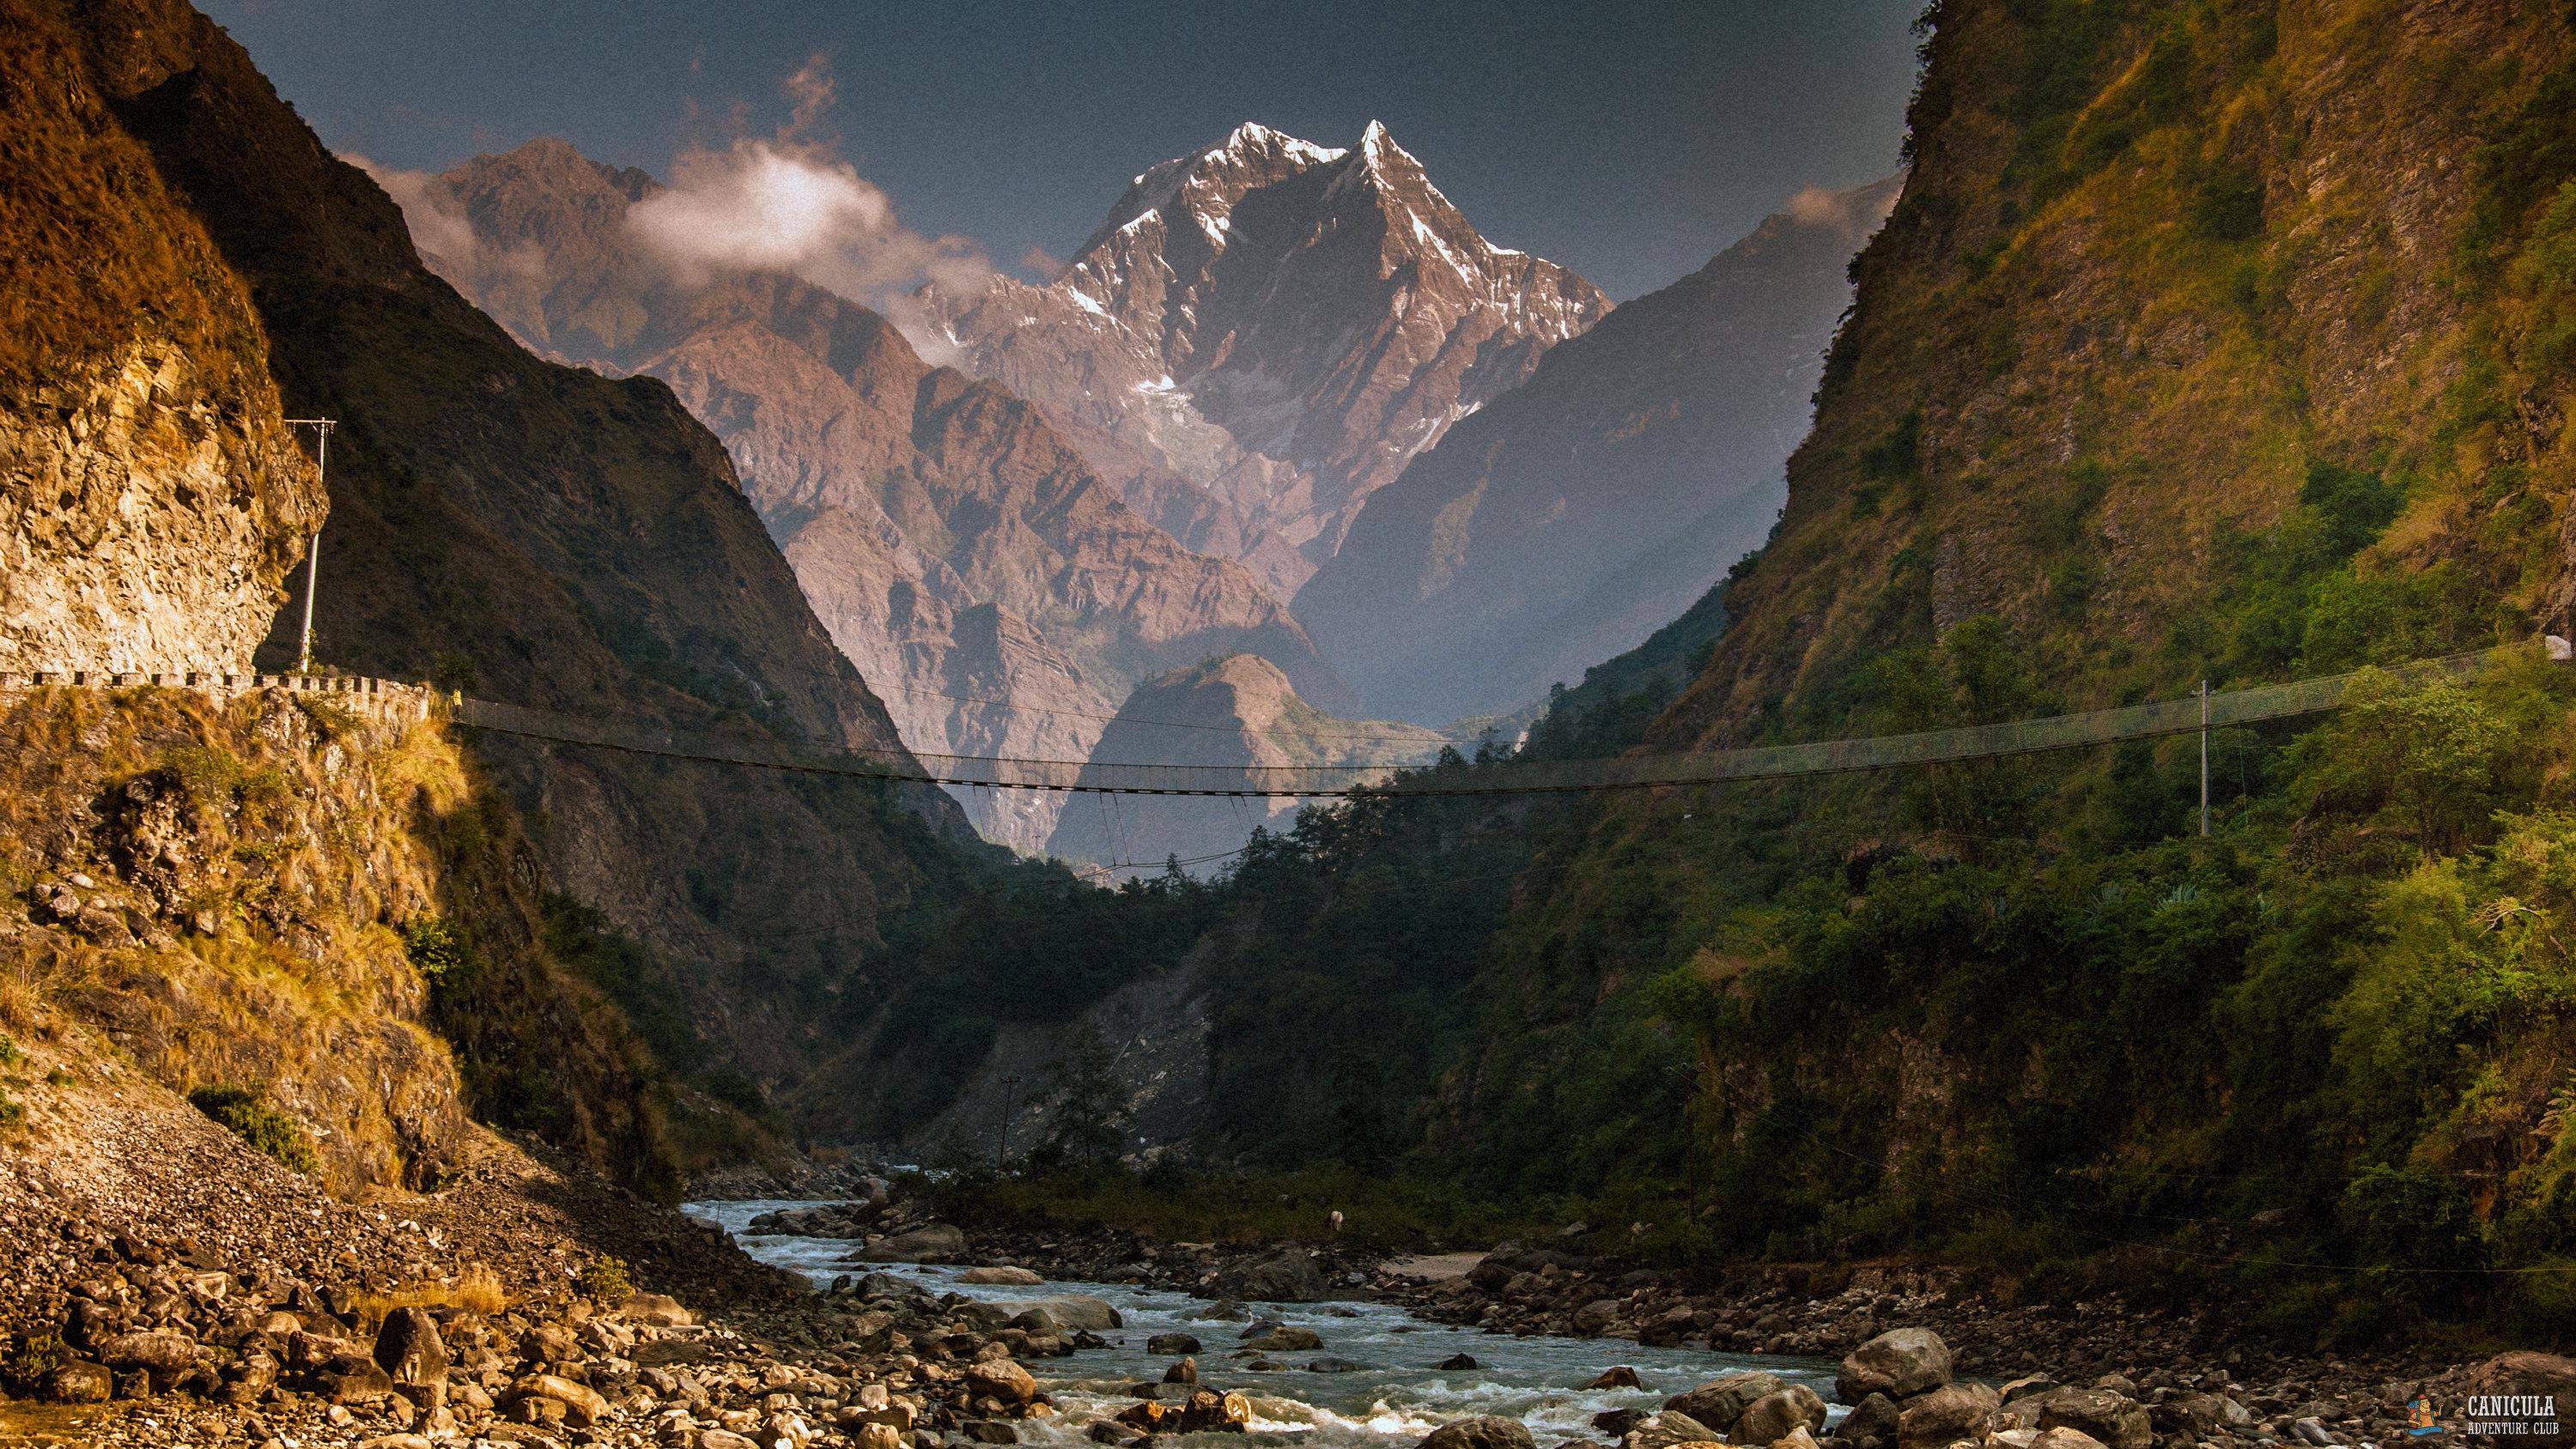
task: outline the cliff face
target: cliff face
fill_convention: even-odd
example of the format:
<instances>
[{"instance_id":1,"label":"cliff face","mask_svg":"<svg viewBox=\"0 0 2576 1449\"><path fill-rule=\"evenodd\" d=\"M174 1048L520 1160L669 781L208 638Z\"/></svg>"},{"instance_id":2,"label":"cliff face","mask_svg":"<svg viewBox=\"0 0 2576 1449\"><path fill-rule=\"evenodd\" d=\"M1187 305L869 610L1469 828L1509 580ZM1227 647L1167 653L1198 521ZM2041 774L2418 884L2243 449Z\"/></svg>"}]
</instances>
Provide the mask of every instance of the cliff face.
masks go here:
<instances>
[{"instance_id":1,"label":"cliff face","mask_svg":"<svg viewBox=\"0 0 2576 1449\"><path fill-rule=\"evenodd\" d=\"M535 359L418 262L398 208L365 175L331 157L226 37L198 14L152 0L81 11L84 72L149 170L186 205L259 314L278 391L295 415L334 416L331 525L323 541L316 652L324 662L391 677L437 677L493 697L574 712L898 749L894 725L816 620L715 441L658 380L613 380ZM811 1000L853 990L881 915L929 870L974 868L964 822L943 795L485 740L477 748L536 826L532 860L547 885L594 907L663 966L670 988L696 1003L682 1031L711 1061L774 1084L793 1077L816 1044ZM296 617L281 611L265 658L289 658Z\"/></svg>"},{"instance_id":2,"label":"cliff face","mask_svg":"<svg viewBox=\"0 0 2576 1449\"><path fill-rule=\"evenodd\" d=\"M1856 264L1856 306L1827 361L1814 430L1792 459L1782 527L1722 594L1730 622L1688 692L1650 730L1649 749L1852 735L2037 715L2529 639L2565 619L2571 373L2564 320L2576 223L2576 22L2560 8L2498 3L2144 5L1948 0L1934 10L1904 199ZM2087 1242L2280 1208L2286 1256L2425 1271L2444 1252L2529 1262L2562 1172L2540 1043L2564 1043L2556 996L2473 1008L2461 983L2564 952L2493 930L2566 847L2568 675L2539 662L2502 668L2469 690L2359 692L2336 721L2217 738L2213 838L2197 831L2198 757L2145 744L1943 770L1602 801L1521 890L1494 952L1492 1028L1449 1082L1449 1139L1504 1166L1571 1138L1621 1143L1568 1180L1638 1160L1717 1183L1734 1244L1855 1253L1952 1230L1999 1209ZM2404 1195L2452 1216L2449 1237L2417 1232Z\"/></svg>"},{"instance_id":3,"label":"cliff face","mask_svg":"<svg viewBox=\"0 0 2576 1449\"><path fill-rule=\"evenodd\" d=\"M1137 680L1216 650L1262 652L1320 698L1338 702L1345 692L1290 617L1239 564L1197 555L1136 514L1022 402L994 385L926 365L883 317L822 289L773 273L679 276L639 245L626 213L661 190L648 176L592 164L558 141L540 141L430 178L412 204L460 220L473 245L432 260L531 346L611 372L659 376L725 443L832 638L884 694L906 742L924 753L1085 759L1111 707ZM1031 850L1043 847L1061 800L1040 795L965 791L962 803L988 837Z\"/></svg>"},{"instance_id":4,"label":"cliff face","mask_svg":"<svg viewBox=\"0 0 2576 1449\"><path fill-rule=\"evenodd\" d=\"M2410 513L2363 570L2386 577L2446 563L2527 629L2558 570L2494 545L2563 491L2558 385L2500 243L2536 220L2547 188L2515 181L2510 203L2495 196L2507 152L2544 149L2535 108L2569 44L2562 24L2512 5L2235 6L2194 18L2165 7L1942 5L1915 118L1914 177L1886 229L1857 262L1858 305L1831 358L1813 433L1795 456L1779 537L1728 599L1739 621L1665 737L1745 735L1757 722L1816 708L1868 652L1991 613L2033 642L2042 674L2099 695L2141 679L2170 691L2212 667L2278 671L2292 658L2227 658L2225 645L2173 632L2231 583L2229 539L2260 535L2291 511L2313 466L2356 468L2411 480ZM2348 665L2354 653L2318 650L2299 664Z\"/></svg>"},{"instance_id":5,"label":"cliff face","mask_svg":"<svg viewBox=\"0 0 2576 1449\"><path fill-rule=\"evenodd\" d=\"M1546 352L1527 382L1456 425L1367 502L1341 549L1296 596L1297 614L1376 711L1425 721L1512 710L1631 646L1679 614L1767 535L1779 511L1785 460L1805 432L1824 351L1850 295L1846 264L1893 203L1900 183L1895 178L1845 195L1806 197L1679 283L1623 306L1589 331Z\"/></svg>"},{"instance_id":6,"label":"cliff face","mask_svg":"<svg viewBox=\"0 0 2576 1449\"><path fill-rule=\"evenodd\" d=\"M260 318L184 198L172 194L83 68L82 35L57 7L28 0L0 12L0 86L11 96L0 163L0 242L11 258L0 285L0 667L10 669L243 671L282 595L280 583L324 511L320 486L284 426Z\"/></svg>"},{"instance_id":7,"label":"cliff face","mask_svg":"<svg viewBox=\"0 0 2576 1449\"><path fill-rule=\"evenodd\" d=\"M1339 547L1363 501L1456 422L1526 378L1542 354L1611 310L1599 289L1556 263L1488 243L1379 123L1371 123L1354 149L1328 149L1248 123L1214 147L1159 163L1136 178L1059 278L1040 288L1002 279L985 292L927 297L971 369L1036 402L1123 491L1131 504L1196 548L1244 559L1284 598Z\"/></svg>"}]
</instances>

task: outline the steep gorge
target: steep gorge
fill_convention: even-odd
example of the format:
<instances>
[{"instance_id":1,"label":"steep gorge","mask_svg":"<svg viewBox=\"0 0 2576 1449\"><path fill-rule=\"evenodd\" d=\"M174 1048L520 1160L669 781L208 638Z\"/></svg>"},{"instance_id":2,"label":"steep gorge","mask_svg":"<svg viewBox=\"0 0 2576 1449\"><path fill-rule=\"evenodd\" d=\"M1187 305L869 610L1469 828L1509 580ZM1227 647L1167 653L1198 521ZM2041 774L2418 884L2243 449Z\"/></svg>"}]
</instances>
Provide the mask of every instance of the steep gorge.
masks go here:
<instances>
[{"instance_id":1,"label":"steep gorge","mask_svg":"<svg viewBox=\"0 0 2576 1449\"><path fill-rule=\"evenodd\" d=\"M2516 1278L2438 1280L2565 1252L2568 1154L2547 1110L2564 1072L2555 944L2511 925L2514 911L2559 909L2570 682L2533 653L2466 688L2362 690L2336 723L2220 734L2212 837L2194 828L2198 759L2182 746L2049 756L1876 780L1676 792L1600 803L1524 880L1486 980L1493 1015L1435 1102L1436 1138L1496 1171L1579 1140L1593 1146L1549 1181L1683 1181L1727 1209L1675 1242L1803 1256L1942 1244L2014 1272L2170 1239L2191 1245L2193 1282L2262 1291L2282 1330L2359 1343L2431 1311L2560 1323ZM1646 733L1649 750L1832 737L2006 719L2525 640L2565 626L2568 368L2562 325L2576 158L2567 123L2576 16L2521 3L2161 5L2084 0L1947 0L1930 11L1905 198L1857 263L1858 300L1827 361L1815 429L1793 458L1782 527L1725 589L1728 626L1690 688ZM2354 1270L2268 1277L2278 1256ZM2506 974L2535 986L2510 1003L2486 992Z\"/></svg>"}]
</instances>

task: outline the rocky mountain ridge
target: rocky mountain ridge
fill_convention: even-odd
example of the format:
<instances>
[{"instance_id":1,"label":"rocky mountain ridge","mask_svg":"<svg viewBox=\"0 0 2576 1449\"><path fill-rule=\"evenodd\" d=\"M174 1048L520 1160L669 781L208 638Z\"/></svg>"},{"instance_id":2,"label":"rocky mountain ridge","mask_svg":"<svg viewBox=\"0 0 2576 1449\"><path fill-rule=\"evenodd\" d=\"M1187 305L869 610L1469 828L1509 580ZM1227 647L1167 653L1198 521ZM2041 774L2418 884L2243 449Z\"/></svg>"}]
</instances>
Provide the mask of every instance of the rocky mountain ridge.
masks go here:
<instances>
[{"instance_id":1,"label":"rocky mountain ridge","mask_svg":"<svg viewBox=\"0 0 2576 1449\"><path fill-rule=\"evenodd\" d=\"M1688 278L1624 305L1587 332L1546 352L1526 382L1455 426L1366 502L1342 547L1296 595L1297 614L1376 712L1425 721L1512 710L1635 644L1679 615L1769 533L1785 490L1785 461L1805 433L1825 350L1851 295L1846 264L1894 203L1901 181L1893 178L1843 194L1807 193Z\"/></svg>"},{"instance_id":2,"label":"rocky mountain ridge","mask_svg":"<svg viewBox=\"0 0 2576 1449\"><path fill-rule=\"evenodd\" d=\"M550 139L468 162L408 189L416 234L452 250L431 260L531 347L614 374L659 376L729 447L744 482L833 640L883 693L906 743L926 753L1082 760L1134 681L1212 652L1258 650L1319 698L1340 702L1347 694L1284 608L1239 565L1194 554L1129 509L1026 404L995 386L926 364L884 317L817 287L773 272L680 277L659 263L628 226L628 209L662 191L644 172L611 170ZM963 804L985 835L1028 851L1043 848L1062 800L1040 792L960 792ZM473 243L463 247L430 220L453 214Z\"/></svg>"},{"instance_id":3,"label":"rocky mountain ridge","mask_svg":"<svg viewBox=\"0 0 2576 1449\"><path fill-rule=\"evenodd\" d=\"M1041 287L1002 278L978 292L931 289L924 298L967 368L1034 402L1139 509L1196 549L1243 559L1284 599L1338 548L1363 500L1460 419L1521 382L1548 348L1583 332L1611 310L1600 290L1560 265L1487 242L1378 122L1370 123L1354 149L1327 149L1248 122L1217 145L1160 163L1137 176L1061 275Z\"/></svg>"}]
</instances>

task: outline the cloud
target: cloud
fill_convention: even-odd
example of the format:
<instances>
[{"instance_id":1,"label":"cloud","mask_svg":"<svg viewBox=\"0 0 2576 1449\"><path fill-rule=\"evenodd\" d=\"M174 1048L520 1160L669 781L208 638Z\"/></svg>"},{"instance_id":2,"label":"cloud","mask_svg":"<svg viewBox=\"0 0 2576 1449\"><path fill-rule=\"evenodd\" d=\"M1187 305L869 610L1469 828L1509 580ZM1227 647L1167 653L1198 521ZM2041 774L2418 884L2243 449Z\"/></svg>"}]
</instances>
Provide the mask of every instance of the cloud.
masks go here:
<instances>
[{"instance_id":1,"label":"cloud","mask_svg":"<svg viewBox=\"0 0 2576 1449\"><path fill-rule=\"evenodd\" d=\"M902 225L886 192L836 155L838 145L824 133L836 90L826 58L817 54L781 83L792 113L776 134L693 148L674 160L668 188L639 201L627 214L626 225L642 252L662 263L683 286L701 285L720 274L743 271L781 271L876 309L895 321L919 346L938 339L911 295L927 282L949 292L976 291L989 284L996 269L980 242L958 235L929 236Z\"/></svg>"},{"instance_id":2,"label":"cloud","mask_svg":"<svg viewBox=\"0 0 2576 1449\"><path fill-rule=\"evenodd\" d=\"M1821 186L1810 185L1789 198L1786 208L1793 219L1805 226L1840 224L1847 216L1847 199Z\"/></svg>"},{"instance_id":3,"label":"cloud","mask_svg":"<svg viewBox=\"0 0 2576 1449\"><path fill-rule=\"evenodd\" d=\"M546 270L542 249L526 241L510 248L496 248L480 238L457 198L445 183L428 171L392 169L358 153L343 153L339 158L360 169L381 186L401 209L416 249L429 269L471 297L487 294L495 283L542 280Z\"/></svg>"},{"instance_id":4,"label":"cloud","mask_svg":"<svg viewBox=\"0 0 2576 1449\"><path fill-rule=\"evenodd\" d=\"M1022 271L1042 282L1051 282L1064 271L1067 265L1064 259L1057 257L1039 245L1032 244L1024 251L1018 263Z\"/></svg>"}]
</instances>

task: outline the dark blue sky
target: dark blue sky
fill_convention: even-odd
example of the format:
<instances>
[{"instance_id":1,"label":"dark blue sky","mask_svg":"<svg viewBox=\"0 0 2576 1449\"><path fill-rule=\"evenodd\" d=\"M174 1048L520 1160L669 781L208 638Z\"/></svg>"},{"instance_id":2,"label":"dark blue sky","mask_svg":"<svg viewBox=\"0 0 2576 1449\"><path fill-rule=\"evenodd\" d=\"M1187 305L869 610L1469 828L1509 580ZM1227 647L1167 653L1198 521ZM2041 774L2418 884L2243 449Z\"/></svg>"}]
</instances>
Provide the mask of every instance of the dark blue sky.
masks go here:
<instances>
[{"instance_id":1,"label":"dark blue sky","mask_svg":"<svg viewBox=\"0 0 2576 1449\"><path fill-rule=\"evenodd\" d=\"M1920 0L1701 0L1697 3L1464 4L1409 0L1284 4L1057 3L693 4L655 0L202 0L332 146L399 167L434 169L543 134L564 135L590 156L667 175L673 153L740 123L767 132L787 115L778 83L818 50L831 57L842 155L887 191L910 228L975 236L1006 264L1034 243L1061 257L1089 234L1131 174L1253 119L1330 147L1348 145L1378 117L1491 240L1564 261L1624 299L1691 271L1803 186L1852 187L1893 170L1914 66L1908 24Z\"/></svg>"}]
</instances>

